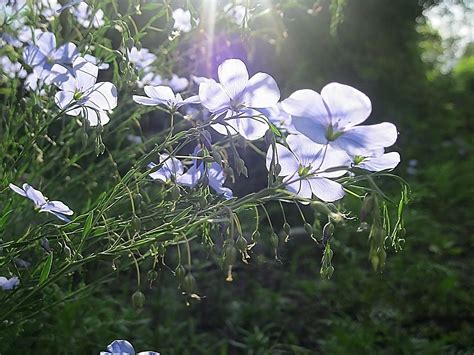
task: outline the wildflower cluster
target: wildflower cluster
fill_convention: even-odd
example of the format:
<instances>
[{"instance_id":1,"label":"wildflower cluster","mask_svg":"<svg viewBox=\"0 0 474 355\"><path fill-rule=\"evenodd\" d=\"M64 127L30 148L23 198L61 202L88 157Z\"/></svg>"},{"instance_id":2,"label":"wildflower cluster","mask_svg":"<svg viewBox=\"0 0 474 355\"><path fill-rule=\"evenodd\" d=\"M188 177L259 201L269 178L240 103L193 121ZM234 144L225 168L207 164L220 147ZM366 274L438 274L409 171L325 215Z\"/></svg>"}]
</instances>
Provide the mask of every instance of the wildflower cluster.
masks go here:
<instances>
[{"instance_id":1,"label":"wildflower cluster","mask_svg":"<svg viewBox=\"0 0 474 355\"><path fill-rule=\"evenodd\" d=\"M301 212L305 230L324 249L321 275L330 277L332 272L330 240L336 224L350 219L339 201L348 193L364 202L372 197L373 205L365 207L365 216L373 216L371 231L371 253L381 260L387 235L394 241L403 227L400 213L394 230L386 226L388 214L383 194L373 180L374 172L384 174L399 165L400 157L397 152L385 152L396 143L398 132L394 125L388 122L361 126L371 113L371 100L352 86L330 82L319 93L308 89L298 90L285 98L278 83L270 74L262 72L250 74L244 61L231 57L218 64L216 78L181 68L180 74L159 67L166 57L140 45L141 32L133 39L122 15L116 20L108 17L106 9L93 7L91 2L73 1L63 4L50 1L31 4L19 1L4 4L8 28L2 35L2 46L7 49L1 59L3 76L15 79L13 98L20 86L31 93L11 113L8 132L20 135L23 129L32 129L20 153L13 137L7 136L5 161L14 162L1 178L12 191L32 201L36 212L47 212L65 223L25 221L36 226L22 230L18 224L11 227L12 235L4 244L12 253L0 260L0 270L10 278L0 277L0 288L25 296L1 319L8 319L27 299L55 281L52 275L66 278L74 270L92 262L114 256L113 269L117 268L115 261L121 259L124 270L135 264L138 274L142 261L152 259L154 273L168 249L177 249L178 259L175 271L181 290L191 299L199 298L193 274L191 240L196 239L209 246L230 281L240 254L242 262L249 262L254 244L260 241L260 230L266 232L277 257L279 238L265 206L274 203L280 204L284 221L282 232L288 238L292 230L286 220L283 203L295 205L297 209L310 208L328 220L319 234L316 222L310 224ZM193 29L202 25L195 11L166 8L173 22L169 41L192 35ZM87 29L89 36L63 41L52 31L60 15ZM235 179L256 178L267 167L266 188L241 195ZM244 26L250 18L246 6L227 4L223 16L235 26ZM46 183L48 177L60 185L59 194L76 212L60 201L51 201L25 181L53 192L53 186ZM106 41L94 43L90 38L99 38L106 30L120 28L120 49L109 48ZM28 112L35 119L24 128L11 129L16 110ZM111 343L105 353L135 353L130 343L122 340ZM4 217L24 213L19 200L0 205ZM142 135L141 124L150 121L163 128L158 134ZM18 266L23 257L37 263L34 273L23 272ZM40 13L45 22L36 28L27 19L30 13ZM262 156L258 162L250 162L241 150L250 148ZM46 154L55 163L56 154L68 170L59 172L42 154ZM38 156L33 162L42 164L36 172L27 160L29 154ZM95 156L89 149L88 135L95 136ZM181 249L187 247L187 262L181 260ZM255 222L242 221L252 211ZM44 252L39 258L36 239ZM139 5L130 16L141 13ZM369 180L369 188L358 184Z\"/></svg>"}]
</instances>

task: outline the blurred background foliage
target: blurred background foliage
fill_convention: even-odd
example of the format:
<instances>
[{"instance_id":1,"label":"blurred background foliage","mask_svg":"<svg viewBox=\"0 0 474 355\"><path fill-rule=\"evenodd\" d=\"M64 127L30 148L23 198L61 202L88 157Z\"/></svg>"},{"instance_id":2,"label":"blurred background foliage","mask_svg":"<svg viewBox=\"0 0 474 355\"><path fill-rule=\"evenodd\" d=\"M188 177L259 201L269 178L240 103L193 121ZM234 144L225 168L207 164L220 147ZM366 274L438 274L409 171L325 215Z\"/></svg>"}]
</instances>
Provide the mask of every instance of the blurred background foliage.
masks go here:
<instances>
[{"instance_id":1,"label":"blurred background foliage","mask_svg":"<svg viewBox=\"0 0 474 355\"><path fill-rule=\"evenodd\" d=\"M397 125L401 136L395 148L403 157L397 173L407 179L412 189L411 202L406 214L406 242L402 253L390 252L383 272L373 272L367 257L367 235L351 227L335 232L333 243L335 272L330 282L319 277L321 251L310 238L295 228L289 242L279 246L280 262L275 261L270 246L262 249L249 265L241 264L235 270L233 282L225 282L225 273L215 268L203 247L195 273L201 301L187 305L166 265L162 265L156 280L142 290L146 297L144 309L137 313L129 300L136 287L136 275L131 271L120 274L100 287L82 294L72 302L61 302L38 321L27 323L10 337L4 337L2 346L17 353L53 354L94 353L116 338L129 339L139 350L152 349L165 354L370 354L374 353L403 354L466 354L474 352L474 263L471 251L474 246L473 188L474 48L472 43L448 69L441 61L446 44L424 15L429 7L439 5L439 1L401 0L396 2L375 0L274 1L271 10L255 8L258 14L241 29L229 29L217 23L212 60L218 63L237 51L249 64L250 72L265 71L275 76L284 97L299 88L321 89L327 82L336 81L354 86L367 94L373 102L373 113L368 123L390 121ZM198 33L173 50L176 67L171 69L182 74L213 75L212 68L201 51L207 40L203 33ZM166 36L153 34L143 37L143 46L157 50ZM198 10L207 7L206 2L175 2L193 8L205 24L211 20ZM255 178L236 187L238 194L261 183ZM298 211L288 211L288 222L301 226ZM50 288L48 298L61 299L61 289ZM274 208L274 217L278 222L279 208ZM246 160L259 159L248 154Z\"/></svg>"}]
</instances>

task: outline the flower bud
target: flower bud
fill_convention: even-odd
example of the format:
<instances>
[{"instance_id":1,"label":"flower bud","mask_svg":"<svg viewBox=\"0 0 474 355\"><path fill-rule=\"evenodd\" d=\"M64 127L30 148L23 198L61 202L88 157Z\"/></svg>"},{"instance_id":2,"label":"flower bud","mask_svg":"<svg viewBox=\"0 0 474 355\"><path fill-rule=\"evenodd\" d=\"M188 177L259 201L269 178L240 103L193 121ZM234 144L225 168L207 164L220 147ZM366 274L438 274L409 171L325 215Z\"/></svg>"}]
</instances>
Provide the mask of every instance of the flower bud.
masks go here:
<instances>
[{"instance_id":1,"label":"flower bud","mask_svg":"<svg viewBox=\"0 0 474 355\"><path fill-rule=\"evenodd\" d=\"M375 203L374 198L372 195L368 195L363 200L360 212L360 218L361 222L366 222L368 217L373 210Z\"/></svg>"},{"instance_id":2,"label":"flower bud","mask_svg":"<svg viewBox=\"0 0 474 355\"><path fill-rule=\"evenodd\" d=\"M179 199L180 195L180 190L178 186L176 185L174 185L171 189L171 195L172 199L176 201L177 200Z\"/></svg>"},{"instance_id":3,"label":"flower bud","mask_svg":"<svg viewBox=\"0 0 474 355\"><path fill-rule=\"evenodd\" d=\"M334 225L330 222L328 222L323 228L323 244L326 244L332 236L334 232Z\"/></svg>"},{"instance_id":4,"label":"flower bud","mask_svg":"<svg viewBox=\"0 0 474 355\"><path fill-rule=\"evenodd\" d=\"M139 217L134 214L132 217L131 222L131 226L132 228L135 232L139 232L141 228L141 221Z\"/></svg>"},{"instance_id":5,"label":"flower bud","mask_svg":"<svg viewBox=\"0 0 474 355\"><path fill-rule=\"evenodd\" d=\"M88 134L85 132L83 132L82 137L82 143L83 147L86 147L88 143Z\"/></svg>"},{"instance_id":6,"label":"flower bud","mask_svg":"<svg viewBox=\"0 0 474 355\"><path fill-rule=\"evenodd\" d=\"M274 167L274 172L277 177L280 174L281 170L281 165L278 163L276 163Z\"/></svg>"},{"instance_id":7,"label":"flower bud","mask_svg":"<svg viewBox=\"0 0 474 355\"><path fill-rule=\"evenodd\" d=\"M183 291L190 295L196 292L196 281L193 275L189 272L184 278L182 283L182 287Z\"/></svg>"},{"instance_id":8,"label":"flower bud","mask_svg":"<svg viewBox=\"0 0 474 355\"><path fill-rule=\"evenodd\" d=\"M284 234L288 236L290 233L291 226L290 228L290 226L286 221L283 226L283 232L286 233Z\"/></svg>"},{"instance_id":9,"label":"flower bud","mask_svg":"<svg viewBox=\"0 0 474 355\"><path fill-rule=\"evenodd\" d=\"M143 197L140 193L136 193L133 195L134 203L136 206L140 206L142 202L143 198Z\"/></svg>"},{"instance_id":10,"label":"flower bud","mask_svg":"<svg viewBox=\"0 0 474 355\"><path fill-rule=\"evenodd\" d=\"M214 160L221 166L222 166L222 158L219 152L218 152L214 150L212 150L211 154Z\"/></svg>"},{"instance_id":11,"label":"flower bud","mask_svg":"<svg viewBox=\"0 0 474 355\"><path fill-rule=\"evenodd\" d=\"M271 235L270 240L272 245L275 249L277 248L279 243L279 239L278 235L274 232L272 232Z\"/></svg>"},{"instance_id":12,"label":"flower bud","mask_svg":"<svg viewBox=\"0 0 474 355\"><path fill-rule=\"evenodd\" d=\"M175 270L175 274L177 278L179 283L182 283L184 279L186 272L184 267L180 264L180 266L179 264Z\"/></svg>"},{"instance_id":13,"label":"flower bud","mask_svg":"<svg viewBox=\"0 0 474 355\"><path fill-rule=\"evenodd\" d=\"M235 246L233 241L228 241L230 242L227 242L225 247L224 250L225 255L224 256L224 266L227 267L236 263L238 250Z\"/></svg>"},{"instance_id":14,"label":"flower bud","mask_svg":"<svg viewBox=\"0 0 474 355\"><path fill-rule=\"evenodd\" d=\"M134 309L138 311L141 311L143 308L145 300L145 298L144 294L140 291L136 291L132 296L132 304Z\"/></svg>"},{"instance_id":15,"label":"flower bud","mask_svg":"<svg viewBox=\"0 0 474 355\"><path fill-rule=\"evenodd\" d=\"M155 270L149 270L147 274L147 279L150 281L155 281L157 279L158 275L157 271Z\"/></svg>"}]
</instances>

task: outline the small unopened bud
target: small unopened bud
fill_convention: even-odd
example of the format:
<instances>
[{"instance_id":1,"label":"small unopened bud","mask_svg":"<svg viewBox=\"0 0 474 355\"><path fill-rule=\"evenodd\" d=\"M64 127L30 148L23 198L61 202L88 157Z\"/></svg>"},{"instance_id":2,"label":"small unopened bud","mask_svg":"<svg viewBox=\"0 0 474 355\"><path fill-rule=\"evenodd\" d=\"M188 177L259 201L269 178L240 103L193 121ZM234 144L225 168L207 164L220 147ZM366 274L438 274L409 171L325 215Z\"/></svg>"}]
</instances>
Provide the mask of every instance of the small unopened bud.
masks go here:
<instances>
[{"instance_id":1,"label":"small unopened bud","mask_svg":"<svg viewBox=\"0 0 474 355\"><path fill-rule=\"evenodd\" d=\"M227 244L224 251L225 252L224 259L224 266L227 267L231 265L235 265L237 259L237 255L238 251L233 242L232 240L232 242Z\"/></svg>"},{"instance_id":2,"label":"small unopened bud","mask_svg":"<svg viewBox=\"0 0 474 355\"><path fill-rule=\"evenodd\" d=\"M83 147L86 147L88 143L88 134L85 132L83 132L82 137L82 143Z\"/></svg>"},{"instance_id":3,"label":"small unopened bud","mask_svg":"<svg viewBox=\"0 0 474 355\"><path fill-rule=\"evenodd\" d=\"M145 298L144 294L140 291L136 291L132 296L132 304L134 309L138 311L141 311L143 308L145 300Z\"/></svg>"},{"instance_id":4,"label":"small unopened bud","mask_svg":"<svg viewBox=\"0 0 474 355\"><path fill-rule=\"evenodd\" d=\"M182 265L178 265L175 271L175 274L177 278L179 283L182 283L184 279L186 273L185 269Z\"/></svg>"},{"instance_id":5,"label":"small unopened bud","mask_svg":"<svg viewBox=\"0 0 474 355\"><path fill-rule=\"evenodd\" d=\"M365 197L362 203L361 209L360 212L360 218L361 222L366 222L368 217L373 210L375 203L374 198L372 195L368 195L370 196Z\"/></svg>"},{"instance_id":6,"label":"small unopened bud","mask_svg":"<svg viewBox=\"0 0 474 355\"><path fill-rule=\"evenodd\" d=\"M276 163L274 167L275 176L276 175L278 176L280 174L281 170L281 165L278 163Z\"/></svg>"},{"instance_id":7,"label":"small unopened bud","mask_svg":"<svg viewBox=\"0 0 474 355\"><path fill-rule=\"evenodd\" d=\"M222 158L219 152L218 152L214 150L212 150L211 154L214 159L218 164L222 166Z\"/></svg>"},{"instance_id":8,"label":"small unopened bud","mask_svg":"<svg viewBox=\"0 0 474 355\"><path fill-rule=\"evenodd\" d=\"M334 226L332 223L328 222L323 228L323 244L326 244L332 236L334 232L335 227Z\"/></svg>"},{"instance_id":9,"label":"small unopened bud","mask_svg":"<svg viewBox=\"0 0 474 355\"><path fill-rule=\"evenodd\" d=\"M70 248L66 245L64 245L64 251L67 257L67 258L71 258L72 254L72 252Z\"/></svg>"},{"instance_id":10,"label":"small unopened bud","mask_svg":"<svg viewBox=\"0 0 474 355\"><path fill-rule=\"evenodd\" d=\"M136 232L140 231L141 227L141 221L139 217L135 215L133 215L131 221L131 225L132 229Z\"/></svg>"},{"instance_id":11,"label":"small unopened bud","mask_svg":"<svg viewBox=\"0 0 474 355\"><path fill-rule=\"evenodd\" d=\"M158 275L158 274L156 270L149 270L147 274L147 277L149 281L153 281L157 279Z\"/></svg>"},{"instance_id":12,"label":"small unopened bud","mask_svg":"<svg viewBox=\"0 0 474 355\"><path fill-rule=\"evenodd\" d=\"M196 281L194 277L191 273L188 273L184 278L182 283L182 287L183 291L190 295L196 292Z\"/></svg>"},{"instance_id":13,"label":"small unopened bud","mask_svg":"<svg viewBox=\"0 0 474 355\"><path fill-rule=\"evenodd\" d=\"M136 193L133 195L134 203L136 206L140 206L142 202L143 198L143 197L140 193Z\"/></svg>"},{"instance_id":14,"label":"small unopened bud","mask_svg":"<svg viewBox=\"0 0 474 355\"><path fill-rule=\"evenodd\" d=\"M275 249L277 248L279 243L279 239L278 235L274 232L272 232L271 235L270 240L272 244L272 245Z\"/></svg>"},{"instance_id":15,"label":"small unopened bud","mask_svg":"<svg viewBox=\"0 0 474 355\"><path fill-rule=\"evenodd\" d=\"M226 166L224 169L224 175L228 178L229 178L231 182L235 182L235 176L234 171L230 166Z\"/></svg>"},{"instance_id":16,"label":"small unopened bud","mask_svg":"<svg viewBox=\"0 0 474 355\"><path fill-rule=\"evenodd\" d=\"M178 186L176 185L174 185L171 189L171 195L172 199L176 201L177 200L179 199L180 195L180 190Z\"/></svg>"},{"instance_id":17,"label":"small unopened bud","mask_svg":"<svg viewBox=\"0 0 474 355\"><path fill-rule=\"evenodd\" d=\"M283 233L284 231L285 235L289 235L290 233L291 226L290 228L290 226L286 221L283 226Z\"/></svg>"}]
</instances>

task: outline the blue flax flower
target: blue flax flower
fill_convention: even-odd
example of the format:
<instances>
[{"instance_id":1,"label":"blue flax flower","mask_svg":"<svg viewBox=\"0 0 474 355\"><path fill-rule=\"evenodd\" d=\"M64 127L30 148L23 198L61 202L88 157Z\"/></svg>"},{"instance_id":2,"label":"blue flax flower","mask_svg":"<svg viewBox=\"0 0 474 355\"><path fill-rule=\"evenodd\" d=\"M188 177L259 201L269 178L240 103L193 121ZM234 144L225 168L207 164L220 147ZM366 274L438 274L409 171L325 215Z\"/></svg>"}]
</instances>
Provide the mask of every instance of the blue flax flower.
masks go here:
<instances>
[{"instance_id":1,"label":"blue flax flower","mask_svg":"<svg viewBox=\"0 0 474 355\"><path fill-rule=\"evenodd\" d=\"M241 60L235 59L228 59L218 66L218 71L219 83L212 79L202 81L199 86L199 96L202 104L212 113L219 115L225 113L225 124L220 123L216 123L211 126L219 133L226 135L228 134L228 128L231 134L239 134L247 139L252 140L258 139L263 137L268 129L268 125L265 119L254 117L262 114L254 109L260 109L269 108L277 104L280 97L280 92L277 84L271 76L265 73L258 72L250 78L246 66Z\"/></svg>"},{"instance_id":2,"label":"blue flax flower","mask_svg":"<svg viewBox=\"0 0 474 355\"><path fill-rule=\"evenodd\" d=\"M46 212L52 214L63 221L67 222L71 221L66 216L72 215L74 212L66 205L60 201L49 201L42 193L26 183L22 185L22 188L10 183L9 186L13 191L22 196L26 197L32 201L35 205L35 209L39 212Z\"/></svg>"},{"instance_id":3,"label":"blue flax flower","mask_svg":"<svg viewBox=\"0 0 474 355\"><path fill-rule=\"evenodd\" d=\"M18 277L12 277L9 279L5 278L7 277L0 276L0 288L4 290L11 290L15 288L19 285L20 281L19 281Z\"/></svg>"},{"instance_id":4,"label":"blue flax flower","mask_svg":"<svg viewBox=\"0 0 474 355\"><path fill-rule=\"evenodd\" d=\"M365 156L360 155L356 155L352 157L353 161L352 165L358 168L370 171L375 172L386 170L391 170L395 168L400 162L400 156L398 152L384 153L383 148L378 150L374 151L369 154Z\"/></svg>"},{"instance_id":5,"label":"blue flax flower","mask_svg":"<svg viewBox=\"0 0 474 355\"><path fill-rule=\"evenodd\" d=\"M26 63L33 68L33 73L47 84L49 84L52 78L51 75L51 71L54 64L71 64L79 54L75 44L69 42L62 45L58 48L56 48L56 39L54 34L50 32L43 32L37 29L34 33L35 44L32 44L25 48L23 55Z\"/></svg>"},{"instance_id":6,"label":"blue flax flower","mask_svg":"<svg viewBox=\"0 0 474 355\"><path fill-rule=\"evenodd\" d=\"M155 180L158 180L164 182L172 181L176 181L177 177L182 175L184 171L182 162L177 159L166 154L160 154L160 158L159 160L162 165L159 169L149 174L149 176ZM158 165L152 162L147 165L150 170Z\"/></svg>"},{"instance_id":7,"label":"blue flax flower","mask_svg":"<svg viewBox=\"0 0 474 355\"><path fill-rule=\"evenodd\" d=\"M111 110L117 106L117 89L111 82L104 82L96 83L99 68L80 56L74 60L72 69L68 69L60 65L53 66L52 71L54 77L52 81L61 91L57 92L55 96L56 103L60 109L65 110L66 114L73 116L81 115L88 120L91 126L95 126L99 124L104 125L110 121L107 111Z\"/></svg>"},{"instance_id":8,"label":"blue flax flower","mask_svg":"<svg viewBox=\"0 0 474 355\"><path fill-rule=\"evenodd\" d=\"M281 144L276 144L276 153L274 154L272 146L270 146L266 156L267 168L269 170L272 161L279 164L281 169L278 175L284 177L283 181L287 190L294 193L303 198L309 199L314 195L323 201L330 202L341 199L344 195L344 191L342 185L330 179L339 177L345 174L350 166L350 157L343 151L334 149L327 145L317 144L306 137L302 135L289 135L286 139L289 149Z\"/></svg>"},{"instance_id":9,"label":"blue flax flower","mask_svg":"<svg viewBox=\"0 0 474 355\"><path fill-rule=\"evenodd\" d=\"M197 103L199 102L199 97L196 95L190 97L184 100L179 93L175 95L173 91L170 87L166 86L145 86L144 91L147 96L143 96L133 95L133 100L137 103L150 106L163 105L167 107L171 110L175 110L186 104Z\"/></svg>"},{"instance_id":10,"label":"blue flax flower","mask_svg":"<svg viewBox=\"0 0 474 355\"><path fill-rule=\"evenodd\" d=\"M160 355L160 353L153 351L147 351L136 353L135 352L134 348L131 343L126 340L115 340L107 346L107 351L103 352L100 352L100 355L156 355Z\"/></svg>"},{"instance_id":11,"label":"blue flax flower","mask_svg":"<svg viewBox=\"0 0 474 355\"><path fill-rule=\"evenodd\" d=\"M371 151L390 146L394 144L397 138L397 131L395 125L385 122L379 124L363 126L357 126L368 118L371 112L371 103L369 98L361 92L349 86L337 83L331 83L322 88L321 95L312 90L299 90L295 92L282 102L282 108L292 116L292 123L297 130L318 144L328 144L337 149L341 149L352 155L370 155Z\"/></svg>"}]
</instances>

